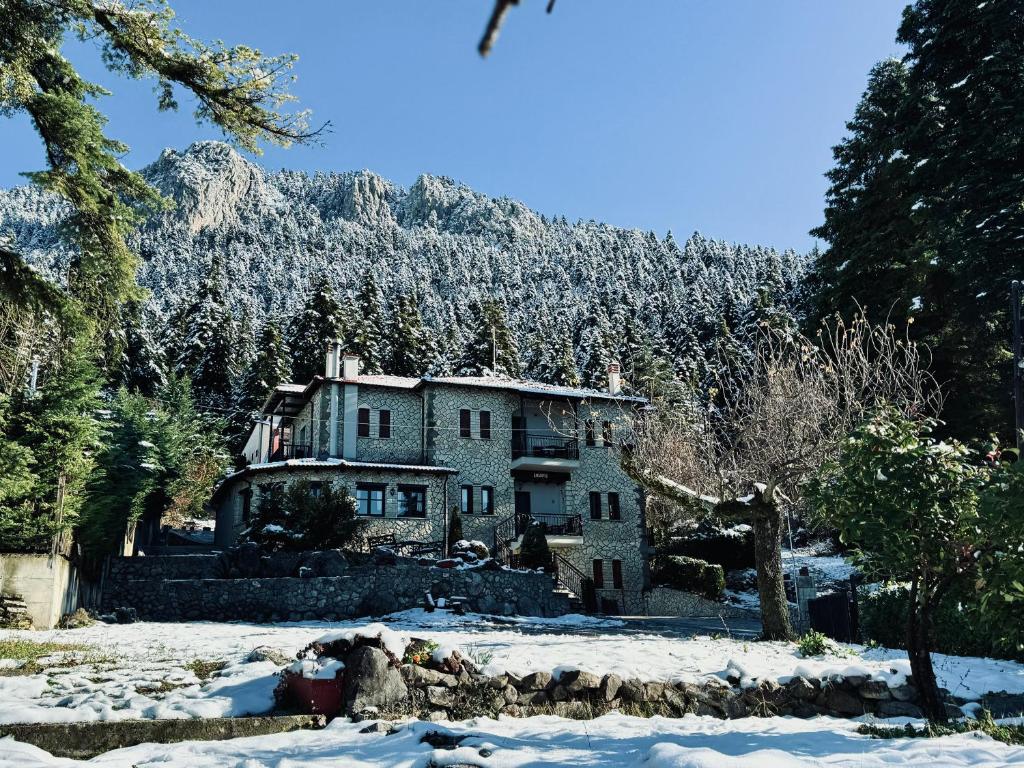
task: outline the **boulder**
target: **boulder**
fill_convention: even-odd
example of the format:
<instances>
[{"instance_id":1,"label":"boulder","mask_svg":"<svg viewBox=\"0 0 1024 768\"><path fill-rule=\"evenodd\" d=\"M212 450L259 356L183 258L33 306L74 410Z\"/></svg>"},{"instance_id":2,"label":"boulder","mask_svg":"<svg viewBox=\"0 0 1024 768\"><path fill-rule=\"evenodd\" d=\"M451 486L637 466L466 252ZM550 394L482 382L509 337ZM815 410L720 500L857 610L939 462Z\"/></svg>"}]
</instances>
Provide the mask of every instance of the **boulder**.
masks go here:
<instances>
[{"instance_id":1,"label":"boulder","mask_svg":"<svg viewBox=\"0 0 1024 768\"><path fill-rule=\"evenodd\" d=\"M427 686L425 689L426 699L429 704L434 707L448 708L454 704L454 698L450 689L439 686Z\"/></svg>"},{"instance_id":2,"label":"boulder","mask_svg":"<svg viewBox=\"0 0 1024 768\"><path fill-rule=\"evenodd\" d=\"M824 691L824 708L841 716L856 716L864 714L867 710L865 703L857 696L837 686L831 686Z\"/></svg>"},{"instance_id":3,"label":"boulder","mask_svg":"<svg viewBox=\"0 0 1024 768\"><path fill-rule=\"evenodd\" d=\"M251 651L245 658L245 663L252 663L268 661L278 666L284 666L290 663L291 659L282 651L266 646L259 646Z\"/></svg>"},{"instance_id":4,"label":"boulder","mask_svg":"<svg viewBox=\"0 0 1024 768\"><path fill-rule=\"evenodd\" d=\"M436 686L451 688L457 687L459 679L452 675L443 673L414 664L404 664L400 670L401 674L406 683L415 687Z\"/></svg>"},{"instance_id":5,"label":"boulder","mask_svg":"<svg viewBox=\"0 0 1024 768\"><path fill-rule=\"evenodd\" d=\"M805 677L798 676L793 678L786 683L785 687L789 695L794 699L802 701L809 701L815 698L818 693L818 687Z\"/></svg>"},{"instance_id":6,"label":"boulder","mask_svg":"<svg viewBox=\"0 0 1024 768\"><path fill-rule=\"evenodd\" d=\"M602 678L592 673L580 670L572 670L562 674L559 681L570 693L577 693L584 690L594 690L600 687Z\"/></svg>"},{"instance_id":7,"label":"boulder","mask_svg":"<svg viewBox=\"0 0 1024 768\"><path fill-rule=\"evenodd\" d=\"M899 701L906 702L912 702L917 700L918 696L918 692L915 686L908 683L897 687L890 688L890 693L893 698Z\"/></svg>"},{"instance_id":8,"label":"boulder","mask_svg":"<svg viewBox=\"0 0 1024 768\"><path fill-rule=\"evenodd\" d=\"M528 674L521 679L519 686L520 690L528 691L541 690L547 687L552 682L552 676L550 672L540 671Z\"/></svg>"},{"instance_id":9,"label":"boulder","mask_svg":"<svg viewBox=\"0 0 1024 768\"><path fill-rule=\"evenodd\" d=\"M303 566L310 568L314 576L323 577L330 577L343 576L348 571L349 565L348 561L340 550L326 550L306 553L303 562Z\"/></svg>"},{"instance_id":10,"label":"boulder","mask_svg":"<svg viewBox=\"0 0 1024 768\"><path fill-rule=\"evenodd\" d=\"M623 682L620 687L618 692L619 696L623 701L630 702L642 702L647 700L647 693L644 685L641 681L631 678Z\"/></svg>"},{"instance_id":11,"label":"boulder","mask_svg":"<svg viewBox=\"0 0 1024 768\"><path fill-rule=\"evenodd\" d=\"M349 653L344 660L345 670L342 697L344 711L348 714L365 710L368 706L384 709L392 708L405 701L408 695L408 690L398 669L392 666L384 652L376 648L361 645Z\"/></svg>"},{"instance_id":12,"label":"boulder","mask_svg":"<svg viewBox=\"0 0 1024 768\"><path fill-rule=\"evenodd\" d=\"M922 711L917 705L904 701L896 700L880 701L876 713L879 718L903 717L920 718L924 715Z\"/></svg>"},{"instance_id":13,"label":"boulder","mask_svg":"<svg viewBox=\"0 0 1024 768\"><path fill-rule=\"evenodd\" d=\"M546 704L549 700L547 693L542 690L528 690L520 693L516 703L521 706L537 706Z\"/></svg>"},{"instance_id":14,"label":"boulder","mask_svg":"<svg viewBox=\"0 0 1024 768\"><path fill-rule=\"evenodd\" d=\"M618 675L612 674L606 674L601 680L599 689L605 701L609 702L616 698L623 683L622 679Z\"/></svg>"},{"instance_id":15,"label":"boulder","mask_svg":"<svg viewBox=\"0 0 1024 768\"><path fill-rule=\"evenodd\" d=\"M888 700L892 697L889 687L884 681L873 680L869 680L858 687L857 691L861 698L879 701Z\"/></svg>"}]
</instances>

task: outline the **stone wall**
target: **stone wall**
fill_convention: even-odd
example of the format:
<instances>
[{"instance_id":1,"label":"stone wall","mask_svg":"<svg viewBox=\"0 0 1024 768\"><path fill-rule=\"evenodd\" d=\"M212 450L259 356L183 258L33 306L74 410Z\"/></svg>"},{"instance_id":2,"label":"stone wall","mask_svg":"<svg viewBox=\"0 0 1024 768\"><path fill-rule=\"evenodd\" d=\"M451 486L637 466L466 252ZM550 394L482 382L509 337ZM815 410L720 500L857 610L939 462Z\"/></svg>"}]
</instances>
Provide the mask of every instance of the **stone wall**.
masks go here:
<instances>
[{"instance_id":1,"label":"stone wall","mask_svg":"<svg viewBox=\"0 0 1024 768\"><path fill-rule=\"evenodd\" d=\"M214 554L181 554L177 555L157 556L111 557L107 578L112 584L123 581L146 580L209 579L217 578L221 575L218 571L218 556Z\"/></svg>"},{"instance_id":2,"label":"stone wall","mask_svg":"<svg viewBox=\"0 0 1024 768\"><path fill-rule=\"evenodd\" d=\"M32 554L0 554L0 594L20 597L35 629L49 629L54 627L63 615L74 611L78 605L79 578L77 569L64 557Z\"/></svg>"},{"instance_id":3,"label":"stone wall","mask_svg":"<svg viewBox=\"0 0 1024 768\"><path fill-rule=\"evenodd\" d=\"M712 601L700 595L666 587L655 587L644 595L647 616L707 617L721 616L728 618L737 618L758 617L757 613L732 604Z\"/></svg>"},{"instance_id":4,"label":"stone wall","mask_svg":"<svg viewBox=\"0 0 1024 768\"><path fill-rule=\"evenodd\" d=\"M448 569L400 562L394 565L377 564L350 566L342 576L235 579L107 579L102 599L105 612L121 607L135 608L140 619L156 621L208 620L215 621L266 621L331 620L383 614L420 606L428 590L435 598L464 596L467 609L488 614L554 616L570 612L567 599L553 593L552 578L543 574L505 570L498 568Z\"/></svg>"}]
</instances>

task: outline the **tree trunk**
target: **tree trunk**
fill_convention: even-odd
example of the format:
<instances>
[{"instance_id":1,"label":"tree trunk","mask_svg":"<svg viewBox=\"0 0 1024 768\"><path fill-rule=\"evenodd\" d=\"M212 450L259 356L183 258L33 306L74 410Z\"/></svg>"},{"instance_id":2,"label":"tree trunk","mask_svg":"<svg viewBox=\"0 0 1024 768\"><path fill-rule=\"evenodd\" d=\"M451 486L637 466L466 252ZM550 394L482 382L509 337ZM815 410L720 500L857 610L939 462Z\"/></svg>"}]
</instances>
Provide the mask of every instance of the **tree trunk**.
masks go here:
<instances>
[{"instance_id":1,"label":"tree trunk","mask_svg":"<svg viewBox=\"0 0 1024 768\"><path fill-rule=\"evenodd\" d=\"M754 547L758 589L760 601L763 630L763 638L767 640L790 640L795 637L791 625L783 575L781 551L783 515L777 504L757 496L753 519Z\"/></svg>"},{"instance_id":2,"label":"tree trunk","mask_svg":"<svg viewBox=\"0 0 1024 768\"><path fill-rule=\"evenodd\" d=\"M931 659L931 611L927 601L919 590L919 585L916 577L912 584L908 609L906 645L915 687L919 690L921 708L930 722L937 723L948 723L948 717L940 694Z\"/></svg>"}]
</instances>

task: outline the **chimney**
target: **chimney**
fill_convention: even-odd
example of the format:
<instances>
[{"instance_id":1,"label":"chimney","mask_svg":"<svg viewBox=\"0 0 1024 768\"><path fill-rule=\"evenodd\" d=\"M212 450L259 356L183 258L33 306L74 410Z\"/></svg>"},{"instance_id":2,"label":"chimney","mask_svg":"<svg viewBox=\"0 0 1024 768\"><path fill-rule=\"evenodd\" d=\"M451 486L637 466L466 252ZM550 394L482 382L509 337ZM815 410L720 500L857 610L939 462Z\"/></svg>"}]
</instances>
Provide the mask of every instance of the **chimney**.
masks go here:
<instances>
[{"instance_id":1,"label":"chimney","mask_svg":"<svg viewBox=\"0 0 1024 768\"><path fill-rule=\"evenodd\" d=\"M342 345L341 340L336 339L329 344L326 356L325 374L325 378L336 378L340 375L339 368L341 361L341 353Z\"/></svg>"},{"instance_id":2,"label":"chimney","mask_svg":"<svg viewBox=\"0 0 1024 768\"><path fill-rule=\"evenodd\" d=\"M341 362L342 366L341 377L346 380L354 380L358 377L359 371L360 358L355 355L349 355L347 354L342 357Z\"/></svg>"},{"instance_id":3,"label":"chimney","mask_svg":"<svg viewBox=\"0 0 1024 768\"><path fill-rule=\"evenodd\" d=\"M618 395L621 391L620 368L619 362L609 362L607 369L608 387L608 392L612 395Z\"/></svg>"}]
</instances>

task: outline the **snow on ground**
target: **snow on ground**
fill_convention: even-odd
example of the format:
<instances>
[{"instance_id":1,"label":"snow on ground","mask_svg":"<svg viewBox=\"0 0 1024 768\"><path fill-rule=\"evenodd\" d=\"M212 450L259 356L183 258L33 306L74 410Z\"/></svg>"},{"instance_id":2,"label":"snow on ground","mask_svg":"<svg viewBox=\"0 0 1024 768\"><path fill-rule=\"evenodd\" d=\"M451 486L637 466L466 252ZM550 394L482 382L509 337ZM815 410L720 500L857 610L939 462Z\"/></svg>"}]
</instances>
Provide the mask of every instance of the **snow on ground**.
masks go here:
<instances>
[{"instance_id":1,"label":"snow on ground","mask_svg":"<svg viewBox=\"0 0 1024 768\"><path fill-rule=\"evenodd\" d=\"M270 661L245 662L254 647L271 647L291 659L300 648L327 632L342 632L366 625L366 620L333 623L317 622L262 625L238 623L140 623L43 632L0 631L0 636L90 645L103 655L96 659L45 664L41 674L0 676L0 723L233 716L262 713L272 708L277 667ZM738 671L748 684L762 678L785 679L792 675L869 674L895 685L903 681L908 667L904 651L843 646L843 654L801 659L794 644L743 641L723 638L673 636L661 623L657 632L644 632L642 623L579 617L505 619L470 614L462 617L443 612L427 613L417 609L396 614L384 620L393 630L434 640L444 647L458 646L485 665L486 672L508 671L521 675L532 671L576 668L649 680L700 680L709 676L724 677L729 669ZM1007 661L935 655L938 682L963 698L976 698L988 691L1024 692L1024 665ZM203 682L189 665L196 660L225 662L223 670Z\"/></svg>"},{"instance_id":2,"label":"snow on ground","mask_svg":"<svg viewBox=\"0 0 1024 768\"><path fill-rule=\"evenodd\" d=\"M222 741L140 745L110 752L86 762L54 758L35 747L0 739L0 768L51 768L71 766L114 768L310 768L421 768L427 765L467 764L484 768L605 768L822 768L871 768L893 765L935 768L1006 768L1024 765L1024 748L1005 745L977 733L936 738L876 740L855 733L857 722L831 719L755 718L727 721L693 715L678 719L628 717L613 713L587 722L550 717L479 719L450 724L408 723L396 735L359 734L365 723L353 724L338 718L325 729ZM427 731L470 735L454 750L434 749L420 740Z\"/></svg>"}]
</instances>

